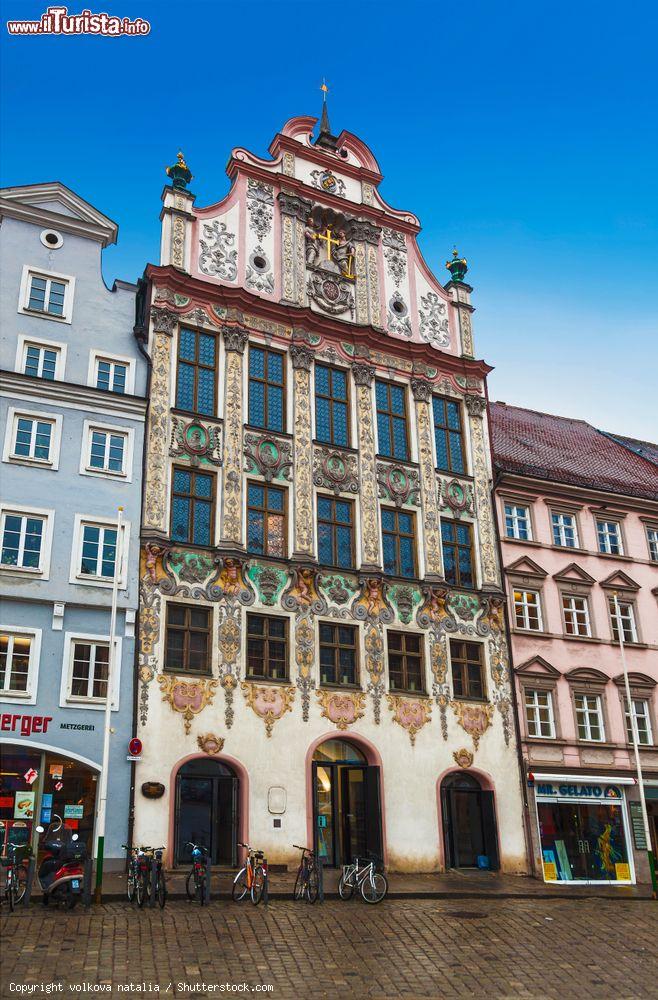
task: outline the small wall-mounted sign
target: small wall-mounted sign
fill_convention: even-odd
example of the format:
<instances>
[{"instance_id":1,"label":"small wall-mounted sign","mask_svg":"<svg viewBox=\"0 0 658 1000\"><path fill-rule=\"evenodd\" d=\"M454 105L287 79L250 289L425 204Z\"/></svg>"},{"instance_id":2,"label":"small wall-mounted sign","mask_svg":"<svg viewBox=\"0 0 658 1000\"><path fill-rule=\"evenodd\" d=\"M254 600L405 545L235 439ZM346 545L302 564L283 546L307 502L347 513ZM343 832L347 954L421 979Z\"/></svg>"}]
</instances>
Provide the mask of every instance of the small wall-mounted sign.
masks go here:
<instances>
[{"instance_id":1,"label":"small wall-mounted sign","mask_svg":"<svg viewBox=\"0 0 658 1000\"><path fill-rule=\"evenodd\" d=\"M150 781L142 783L141 790L143 795L148 798L155 799L162 797L165 792L165 787L163 783Z\"/></svg>"}]
</instances>

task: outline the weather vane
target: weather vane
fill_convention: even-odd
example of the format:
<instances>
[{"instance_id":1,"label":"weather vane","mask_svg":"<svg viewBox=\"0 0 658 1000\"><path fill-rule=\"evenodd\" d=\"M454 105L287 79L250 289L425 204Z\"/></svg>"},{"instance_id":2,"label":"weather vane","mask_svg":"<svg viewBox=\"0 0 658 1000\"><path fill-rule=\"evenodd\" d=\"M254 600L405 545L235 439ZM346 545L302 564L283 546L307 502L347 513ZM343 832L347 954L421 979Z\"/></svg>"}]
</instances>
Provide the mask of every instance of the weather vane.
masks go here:
<instances>
[{"instance_id":1,"label":"weather vane","mask_svg":"<svg viewBox=\"0 0 658 1000\"><path fill-rule=\"evenodd\" d=\"M326 102L326 96L329 90L329 89L326 83L326 80L323 76L323 79L322 84L320 88L323 93L323 102L327 103Z\"/></svg>"}]
</instances>

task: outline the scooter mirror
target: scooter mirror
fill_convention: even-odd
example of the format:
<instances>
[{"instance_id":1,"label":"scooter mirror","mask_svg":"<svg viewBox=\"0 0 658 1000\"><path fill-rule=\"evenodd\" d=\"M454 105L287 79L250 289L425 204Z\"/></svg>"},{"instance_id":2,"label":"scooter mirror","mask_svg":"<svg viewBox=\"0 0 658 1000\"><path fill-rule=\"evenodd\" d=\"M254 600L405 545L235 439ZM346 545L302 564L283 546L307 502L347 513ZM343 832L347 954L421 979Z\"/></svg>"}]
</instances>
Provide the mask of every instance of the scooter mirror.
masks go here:
<instances>
[{"instance_id":1,"label":"scooter mirror","mask_svg":"<svg viewBox=\"0 0 658 1000\"><path fill-rule=\"evenodd\" d=\"M39 825L36 828L37 833L41 834L45 832L44 827Z\"/></svg>"},{"instance_id":2,"label":"scooter mirror","mask_svg":"<svg viewBox=\"0 0 658 1000\"><path fill-rule=\"evenodd\" d=\"M71 839L73 840L71 841L77 841L79 838L77 834L73 834Z\"/></svg>"}]
</instances>

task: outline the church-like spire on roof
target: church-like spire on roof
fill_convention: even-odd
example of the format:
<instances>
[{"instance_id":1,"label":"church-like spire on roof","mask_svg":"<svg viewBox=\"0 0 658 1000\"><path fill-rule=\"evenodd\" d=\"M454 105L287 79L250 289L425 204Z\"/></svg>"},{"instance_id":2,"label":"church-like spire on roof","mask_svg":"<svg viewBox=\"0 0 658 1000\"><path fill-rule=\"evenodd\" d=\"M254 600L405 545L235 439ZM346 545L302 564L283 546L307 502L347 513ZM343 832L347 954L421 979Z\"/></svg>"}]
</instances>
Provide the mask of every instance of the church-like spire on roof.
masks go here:
<instances>
[{"instance_id":1,"label":"church-like spire on roof","mask_svg":"<svg viewBox=\"0 0 658 1000\"><path fill-rule=\"evenodd\" d=\"M328 113L326 96L329 89L324 79L320 89L323 93L323 103L318 136L315 141L315 145L334 151L337 149L337 138L331 132Z\"/></svg>"}]
</instances>

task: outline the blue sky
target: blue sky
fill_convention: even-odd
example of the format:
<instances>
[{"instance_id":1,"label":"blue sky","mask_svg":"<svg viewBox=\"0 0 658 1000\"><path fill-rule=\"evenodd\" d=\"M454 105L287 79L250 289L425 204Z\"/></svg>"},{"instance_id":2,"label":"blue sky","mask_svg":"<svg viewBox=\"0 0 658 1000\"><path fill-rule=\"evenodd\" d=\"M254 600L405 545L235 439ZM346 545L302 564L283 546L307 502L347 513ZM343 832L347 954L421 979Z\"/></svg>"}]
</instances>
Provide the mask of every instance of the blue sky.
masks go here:
<instances>
[{"instance_id":1,"label":"blue sky","mask_svg":"<svg viewBox=\"0 0 658 1000\"><path fill-rule=\"evenodd\" d=\"M658 6L651 2L468 3L308 2L150 2L146 0L68 0L69 14L84 8L150 20L153 29L148 37L116 39L77 37L8 38L6 19L39 17L48 4L2 0L0 182L6 185L60 179L120 224L119 246L105 252L105 278L137 279L147 261L157 261L163 170L181 146L196 177L191 185L200 206L220 199L228 188L225 167L231 147L241 144L263 156L274 133L293 114L319 114L321 76L328 78L332 127L356 132L372 147L385 176L381 193L393 206L413 210L422 221L421 248L438 275L454 243L469 260L474 290L476 351L495 367L489 386L492 398L591 421L601 428L658 441L658 163L657 62Z\"/></svg>"}]
</instances>

